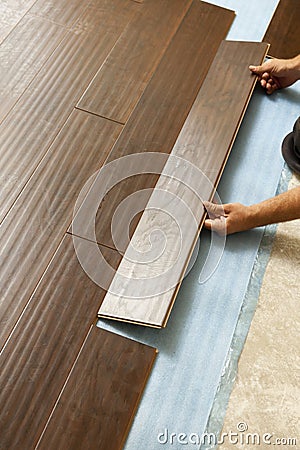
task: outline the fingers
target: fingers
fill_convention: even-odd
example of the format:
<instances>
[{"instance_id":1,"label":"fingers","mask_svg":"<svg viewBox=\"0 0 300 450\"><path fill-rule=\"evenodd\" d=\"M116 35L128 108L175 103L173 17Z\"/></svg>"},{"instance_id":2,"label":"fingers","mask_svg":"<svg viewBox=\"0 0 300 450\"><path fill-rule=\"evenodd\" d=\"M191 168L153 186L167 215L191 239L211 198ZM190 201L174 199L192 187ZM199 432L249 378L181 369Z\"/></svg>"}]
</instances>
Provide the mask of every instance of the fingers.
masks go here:
<instances>
[{"instance_id":1,"label":"fingers","mask_svg":"<svg viewBox=\"0 0 300 450\"><path fill-rule=\"evenodd\" d=\"M275 77L271 77L269 73L265 72L260 76L258 77L260 81L261 86L267 91L267 94L272 94L273 92L281 87L279 83Z\"/></svg>"},{"instance_id":2,"label":"fingers","mask_svg":"<svg viewBox=\"0 0 300 450\"><path fill-rule=\"evenodd\" d=\"M256 66L250 65L249 68L253 73L257 75L259 80L262 87L266 90L267 94L271 94L276 90L281 88L281 85L278 78L277 77L273 75L274 69L274 60L269 60L264 63L260 66Z\"/></svg>"},{"instance_id":3,"label":"fingers","mask_svg":"<svg viewBox=\"0 0 300 450\"><path fill-rule=\"evenodd\" d=\"M206 228L209 230L211 230L218 233L220 235L226 235L226 218L223 216L221 216L215 219L206 219L204 223L205 228Z\"/></svg>"},{"instance_id":4,"label":"fingers","mask_svg":"<svg viewBox=\"0 0 300 450\"><path fill-rule=\"evenodd\" d=\"M267 94L271 94L276 90L280 88L274 79L270 78L266 80L264 79L263 78L260 82L261 86L267 91Z\"/></svg>"}]
</instances>

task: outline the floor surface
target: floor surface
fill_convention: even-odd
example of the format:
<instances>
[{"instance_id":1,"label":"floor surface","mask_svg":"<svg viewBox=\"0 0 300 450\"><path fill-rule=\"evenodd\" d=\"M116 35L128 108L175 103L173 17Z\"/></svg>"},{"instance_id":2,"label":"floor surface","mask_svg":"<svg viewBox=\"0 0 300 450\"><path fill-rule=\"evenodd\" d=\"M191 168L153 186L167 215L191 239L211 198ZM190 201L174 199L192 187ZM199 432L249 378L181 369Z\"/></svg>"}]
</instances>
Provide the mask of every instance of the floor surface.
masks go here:
<instances>
[{"instance_id":1,"label":"floor surface","mask_svg":"<svg viewBox=\"0 0 300 450\"><path fill-rule=\"evenodd\" d=\"M299 396L299 325L300 321L299 298L300 236L300 219L287 223L279 224L269 262L264 276L255 314L253 318L245 346L239 361L237 377L229 402L223 428L224 434L230 430L236 431L237 424L242 423L246 424L248 433L258 433L261 439L265 432L270 434L270 442L275 445L276 439L281 439L282 445L277 444L279 448L296 449L299 445L299 419L300 411L299 404L296 400ZM223 450L242 449L246 447L240 443L234 446L227 441L218 448ZM251 450L271 448L267 442L251 445ZM289 185L289 189L300 185L300 180L299 176L294 175Z\"/></svg>"},{"instance_id":2,"label":"floor surface","mask_svg":"<svg viewBox=\"0 0 300 450\"><path fill-rule=\"evenodd\" d=\"M163 448L182 448L176 440L181 432L201 434L205 429L227 356L231 349L230 345L256 257L263 231L255 230L228 238L224 255L218 268L211 279L204 285L199 285L198 280L202 267L200 255L192 271L184 282L177 299L168 329L161 332L147 331L133 327L100 322L101 326L157 346L161 352L127 441L126 450L138 449L144 441L151 450L160 448L162 443L158 443L158 436L163 441L169 437ZM221 182L218 192L223 202L240 201L248 204L262 200L275 194L283 164L280 150L282 138L292 129L293 124L299 113L299 84L272 97L266 96L259 87L255 91ZM228 37L232 39L261 39L278 2L251 2L251 5L232 0L213 2L237 10L237 17ZM265 338L263 334L259 344L262 354L265 343ZM205 253L206 238L205 233L202 239L202 248ZM264 414L261 410L261 427L264 428ZM185 326L178 330L179 322L185 321ZM176 435L171 443L170 435L173 431ZM251 388L254 393L256 383L252 383ZM294 418L294 406L289 414ZM235 401L241 401L241 392ZM196 448L195 443L185 447ZM269 387L274 383L269 379ZM247 396L243 401L247 404Z\"/></svg>"}]
</instances>

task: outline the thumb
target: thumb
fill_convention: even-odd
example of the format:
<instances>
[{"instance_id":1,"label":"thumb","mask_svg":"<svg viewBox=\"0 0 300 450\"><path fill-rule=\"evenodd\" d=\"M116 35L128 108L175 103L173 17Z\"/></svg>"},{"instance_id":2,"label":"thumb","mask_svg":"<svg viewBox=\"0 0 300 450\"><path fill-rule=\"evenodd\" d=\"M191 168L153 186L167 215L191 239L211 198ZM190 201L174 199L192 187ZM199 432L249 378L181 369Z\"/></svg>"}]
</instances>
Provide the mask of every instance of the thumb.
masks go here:
<instances>
[{"instance_id":1,"label":"thumb","mask_svg":"<svg viewBox=\"0 0 300 450\"><path fill-rule=\"evenodd\" d=\"M268 71L268 67L266 67L266 64L268 63L263 64L265 65L259 66L249 66L250 71L257 74L258 75L264 74L263 73Z\"/></svg>"},{"instance_id":2,"label":"thumb","mask_svg":"<svg viewBox=\"0 0 300 450\"><path fill-rule=\"evenodd\" d=\"M250 71L251 71L256 74L259 75L263 74L265 72L272 72L272 71L274 68L274 66L271 60L269 61L267 61L261 65L256 66L252 65L249 66Z\"/></svg>"},{"instance_id":3,"label":"thumb","mask_svg":"<svg viewBox=\"0 0 300 450\"><path fill-rule=\"evenodd\" d=\"M213 203L211 202L203 201L203 204L206 210L209 214L220 216L221 215L225 215L224 206L225 205Z\"/></svg>"}]
</instances>

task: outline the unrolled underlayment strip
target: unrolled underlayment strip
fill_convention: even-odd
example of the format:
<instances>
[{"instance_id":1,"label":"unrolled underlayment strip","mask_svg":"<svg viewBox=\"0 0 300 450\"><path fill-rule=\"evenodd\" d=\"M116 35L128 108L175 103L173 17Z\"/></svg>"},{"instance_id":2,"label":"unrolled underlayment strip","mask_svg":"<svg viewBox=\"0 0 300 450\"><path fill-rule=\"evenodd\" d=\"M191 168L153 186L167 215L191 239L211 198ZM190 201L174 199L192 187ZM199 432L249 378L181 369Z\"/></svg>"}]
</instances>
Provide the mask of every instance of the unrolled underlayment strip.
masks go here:
<instances>
[{"instance_id":1,"label":"unrolled underlayment strip","mask_svg":"<svg viewBox=\"0 0 300 450\"><path fill-rule=\"evenodd\" d=\"M99 311L99 317L121 320L156 327L165 326L175 299L190 257L200 232L205 214L202 201L211 199L225 165L255 84L255 78L249 71L248 66L250 62L261 63L268 49L268 44L251 42L223 41L194 104L177 140L171 154L128 248Z\"/></svg>"}]
</instances>

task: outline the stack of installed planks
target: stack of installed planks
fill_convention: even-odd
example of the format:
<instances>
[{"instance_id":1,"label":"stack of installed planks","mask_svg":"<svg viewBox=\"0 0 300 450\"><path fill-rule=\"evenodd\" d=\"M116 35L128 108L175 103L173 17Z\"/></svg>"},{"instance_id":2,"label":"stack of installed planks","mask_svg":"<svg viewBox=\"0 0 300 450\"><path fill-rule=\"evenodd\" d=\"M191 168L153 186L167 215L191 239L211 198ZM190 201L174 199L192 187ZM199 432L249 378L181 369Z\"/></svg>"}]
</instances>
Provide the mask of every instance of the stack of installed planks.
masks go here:
<instances>
[{"instance_id":1,"label":"stack of installed planks","mask_svg":"<svg viewBox=\"0 0 300 450\"><path fill-rule=\"evenodd\" d=\"M104 299L105 316L156 326L164 326L176 293L169 295L167 308L158 319L129 317L114 308L112 314L107 310L108 290L127 250L128 238L124 231L128 224L118 220L112 237L111 228L114 213L127 197L146 188L138 213L150 207L153 189L160 182L167 159L158 160L155 173L149 168L146 174L137 173L121 182L109 191L97 209L95 217L76 215L72 225L73 210L78 198L83 200L82 205L97 204L98 194L89 184L81 198L82 190L88 180L94 181L97 171L122 157L139 154L172 154L199 162L201 169L214 171L214 187L218 181L254 85L254 80L245 69L248 63L262 60L267 49L265 44L222 43L234 18L234 12L196 0L26 0L20 5L8 0L1 7L0 62L1 66L0 91L0 239L1 243L0 276L0 341L1 347L0 400L0 449L62 448L67 449L118 449L122 447L157 353L155 349L98 329L96 325L97 313ZM134 239L143 233L144 216L135 213L128 232ZM223 124L224 135L215 140L214 130L216 118ZM82 248L88 256L88 268L84 269L77 258ZM245 80L239 91L234 91L234 72ZM209 156L198 151L205 148L207 135L214 150ZM187 242L186 261L197 237L193 234ZM220 101L213 101L212 86L219 83ZM234 109L231 122L224 122L224 112L229 108ZM227 82L224 87L218 74L225 64ZM95 222L94 233L90 234L90 226ZM111 179L118 176L112 170ZM200 226L203 211L198 216ZM207 124L209 131L201 132Z\"/></svg>"}]
</instances>

